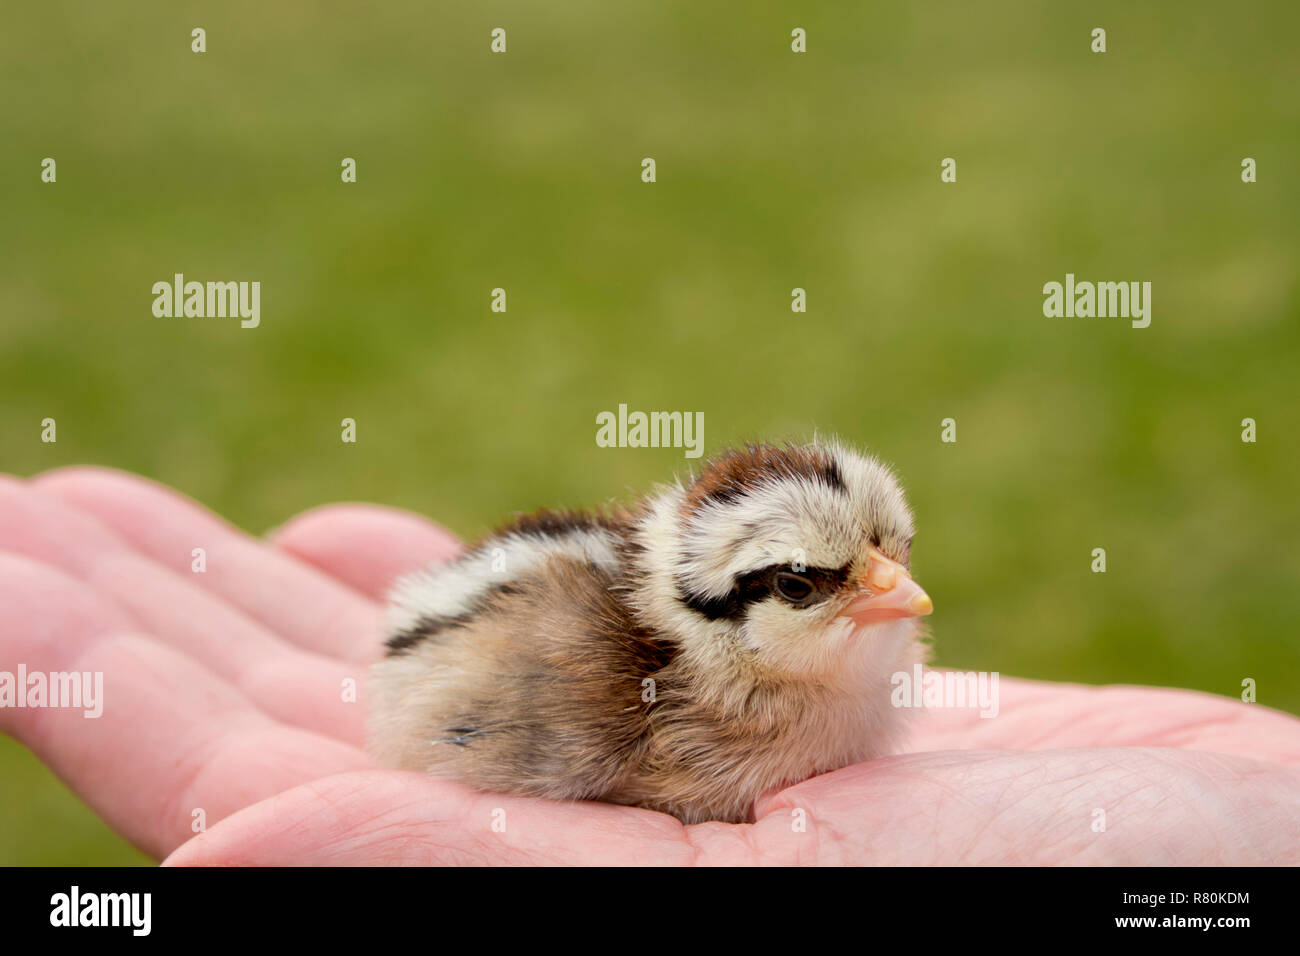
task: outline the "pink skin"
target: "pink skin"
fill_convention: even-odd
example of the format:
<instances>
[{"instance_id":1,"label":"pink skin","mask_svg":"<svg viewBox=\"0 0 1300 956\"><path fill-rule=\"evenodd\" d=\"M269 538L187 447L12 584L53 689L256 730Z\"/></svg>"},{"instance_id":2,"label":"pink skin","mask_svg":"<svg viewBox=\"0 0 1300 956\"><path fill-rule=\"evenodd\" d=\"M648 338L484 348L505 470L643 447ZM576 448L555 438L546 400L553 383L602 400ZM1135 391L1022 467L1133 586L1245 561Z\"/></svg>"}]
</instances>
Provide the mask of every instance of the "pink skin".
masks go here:
<instances>
[{"instance_id":1,"label":"pink skin","mask_svg":"<svg viewBox=\"0 0 1300 956\"><path fill-rule=\"evenodd\" d=\"M668 816L637 809L486 794L416 774L376 769L363 751L364 705L339 700L346 677L364 684L366 665L378 652L383 590L395 574L454 555L459 545L445 530L411 514L365 505L326 505L291 520L267 541L249 537L167 488L122 473L78 467L0 484L0 670L103 670L106 704L97 721L66 710L0 709L0 729L23 741L110 824L146 852L175 864L322 864L471 863L647 864L829 863L1214 864L1300 863L1300 720L1265 707L1189 691L1002 680L999 716L982 721L975 710L933 711L920 718L910 752L812 779L760 800L754 825L683 825ZM206 548L207 573L191 572L191 550ZM208 830L195 837L191 830L194 808L204 809ZM1094 808L1106 812L1106 831L1093 833ZM806 812L806 833L790 826L796 809ZM505 833L491 827L497 809L507 812Z\"/></svg>"}]
</instances>

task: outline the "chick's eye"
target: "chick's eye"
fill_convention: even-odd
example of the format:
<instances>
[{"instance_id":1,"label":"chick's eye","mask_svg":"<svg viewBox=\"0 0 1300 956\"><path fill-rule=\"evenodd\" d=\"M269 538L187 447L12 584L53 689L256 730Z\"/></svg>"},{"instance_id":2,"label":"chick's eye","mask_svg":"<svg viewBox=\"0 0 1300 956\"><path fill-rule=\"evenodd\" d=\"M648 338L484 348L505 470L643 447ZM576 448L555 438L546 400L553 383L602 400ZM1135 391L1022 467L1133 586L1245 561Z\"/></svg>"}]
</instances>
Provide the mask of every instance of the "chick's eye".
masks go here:
<instances>
[{"instance_id":1,"label":"chick's eye","mask_svg":"<svg viewBox=\"0 0 1300 956\"><path fill-rule=\"evenodd\" d=\"M813 594L814 588L813 584L808 578L789 572L778 572L774 581L774 586L777 593L781 598L791 603L800 603L805 601Z\"/></svg>"}]
</instances>

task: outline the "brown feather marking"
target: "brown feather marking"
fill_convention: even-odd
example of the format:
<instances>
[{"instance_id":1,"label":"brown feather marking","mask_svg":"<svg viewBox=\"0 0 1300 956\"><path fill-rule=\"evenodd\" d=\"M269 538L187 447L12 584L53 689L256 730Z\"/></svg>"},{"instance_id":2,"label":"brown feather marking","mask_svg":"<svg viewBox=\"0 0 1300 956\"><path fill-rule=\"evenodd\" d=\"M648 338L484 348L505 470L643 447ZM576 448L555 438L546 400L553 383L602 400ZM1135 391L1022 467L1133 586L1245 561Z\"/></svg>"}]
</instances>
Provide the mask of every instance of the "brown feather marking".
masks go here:
<instances>
[{"instance_id":1,"label":"brown feather marking","mask_svg":"<svg viewBox=\"0 0 1300 956\"><path fill-rule=\"evenodd\" d=\"M742 449L733 450L708 463L689 489L682 506L684 516L689 517L708 502L729 502L755 490L764 483L783 477L801 479L843 490L844 486L837 462L825 450L814 446L778 446L767 444L751 444Z\"/></svg>"}]
</instances>

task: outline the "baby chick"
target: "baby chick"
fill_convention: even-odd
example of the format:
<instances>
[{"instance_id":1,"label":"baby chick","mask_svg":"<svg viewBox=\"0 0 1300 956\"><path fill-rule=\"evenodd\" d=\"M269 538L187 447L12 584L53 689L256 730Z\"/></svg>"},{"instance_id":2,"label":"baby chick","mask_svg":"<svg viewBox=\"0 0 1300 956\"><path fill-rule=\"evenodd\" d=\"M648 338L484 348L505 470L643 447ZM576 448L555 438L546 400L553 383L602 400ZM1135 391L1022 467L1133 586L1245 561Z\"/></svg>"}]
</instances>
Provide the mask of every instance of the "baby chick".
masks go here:
<instances>
[{"instance_id":1,"label":"baby chick","mask_svg":"<svg viewBox=\"0 0 1300 956\"><path fill-rule=\"evenodd\" d=\"M896 479L882 464L830 441L800 446L751 445L711 460L692 482L662 489L632 508L604 513L540 512L508 524L453 563L403 578L392 594L386 657L375 666L371 690L373 750L385 765L454 777L482 789L565 799L595 799L665 811L684 821L747 821L756 798L770 790L897 749L907 713L891 706L891 676L923 659L919 620L933 605L908 572L913 520Z\"/></svg>"}]
</instances>

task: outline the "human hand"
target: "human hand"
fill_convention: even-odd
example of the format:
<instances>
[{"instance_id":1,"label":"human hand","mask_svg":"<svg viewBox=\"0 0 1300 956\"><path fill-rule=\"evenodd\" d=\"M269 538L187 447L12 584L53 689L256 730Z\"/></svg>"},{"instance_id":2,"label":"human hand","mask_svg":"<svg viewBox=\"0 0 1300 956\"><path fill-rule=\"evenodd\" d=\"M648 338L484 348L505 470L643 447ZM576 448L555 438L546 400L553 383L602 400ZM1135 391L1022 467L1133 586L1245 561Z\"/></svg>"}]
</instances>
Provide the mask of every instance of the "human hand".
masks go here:
<instances>
[{"instance_id":1,"label":"human hand","mask_svg":"<svg viewBox=\"0 0 1300 956\"><path fill-rule=\"evenodd\" d=\"M0 485L0 670L104 672L104 715L88 720L77 710L0 708L0 728L27 744L116 829L146 852L173 863L309 865L436 863L684 864L689 863L1006 863L1239 864L1300 862L1300 720L1266 708L1188 691L1001 681L999 716L982 720L975 710L933 710L920 719L910 752L811 779L760 801L754 825L682 824L649 810L478 793L457 783L376 768L363 752L366 665L379 653L382 594L395 575L457 553L456 540L437 526L407 513L365 505L328 505L295 518L264 542L250 537L165 488L122 473L77 467ZM192 571L195 548L203 548L206 571ZM1097 809L1105 811L1105 832L1093 830ZM195 836L196 810L210 829ZM358 700L344 699L351 680Z\"/></svg>"}]
</instances>

